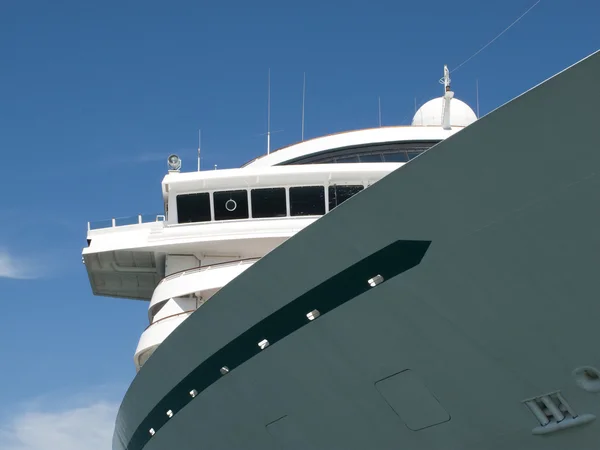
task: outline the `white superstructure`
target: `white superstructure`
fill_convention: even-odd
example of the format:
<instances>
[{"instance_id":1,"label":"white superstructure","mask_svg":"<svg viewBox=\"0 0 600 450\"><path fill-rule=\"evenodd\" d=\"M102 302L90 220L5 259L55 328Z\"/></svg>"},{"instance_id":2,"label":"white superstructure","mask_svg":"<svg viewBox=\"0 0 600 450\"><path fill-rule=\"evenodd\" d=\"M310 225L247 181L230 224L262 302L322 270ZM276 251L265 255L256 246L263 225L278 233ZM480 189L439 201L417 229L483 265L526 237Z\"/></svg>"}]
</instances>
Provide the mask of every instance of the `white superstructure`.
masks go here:
<instances>
[{"instance_id":1,"label":"white superstructure","mask_svg":"<svg viewBox=\"0 0 600 450\"><path fill-rule=\"evenodd\" d=\"M269 153L237 169L180 172L181 162L173 155L169 159L170 170L161 183L165 212L151 217L137 216L126 220L112 219L100 225L88 223L87 246L82 253L94 294L149 301L149 325L142 333L134 358L138 370L153 352L176 327L224 286L277 246L346 200L400 167L436 143L450 136L476 120L476 116L468 106L455 98L449 88L449 76L446 68L444 97L427 102L415 115L412 126L398 126L352 131L312 139Z\"/></svg>"}]
</instances>

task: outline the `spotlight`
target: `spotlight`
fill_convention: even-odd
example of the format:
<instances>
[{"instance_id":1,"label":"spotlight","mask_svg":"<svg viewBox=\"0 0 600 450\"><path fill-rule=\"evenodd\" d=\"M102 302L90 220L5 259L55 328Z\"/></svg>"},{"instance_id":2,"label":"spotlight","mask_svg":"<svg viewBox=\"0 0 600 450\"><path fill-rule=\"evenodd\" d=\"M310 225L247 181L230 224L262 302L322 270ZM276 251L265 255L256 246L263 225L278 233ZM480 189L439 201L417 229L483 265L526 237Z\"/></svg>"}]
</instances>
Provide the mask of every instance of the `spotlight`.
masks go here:
<instances>
[{"instance_id":1,"label":"spotlight","mask_svg":"<svg viewBox=\"0 0 600 450\"><path fill-rule=\"evenodd\" d=\"M180 170L181 166L181 160L178 155L174 154L173 154L168 157L168 164L169 170L176 171Z\"/></svg>"}]
</instances>

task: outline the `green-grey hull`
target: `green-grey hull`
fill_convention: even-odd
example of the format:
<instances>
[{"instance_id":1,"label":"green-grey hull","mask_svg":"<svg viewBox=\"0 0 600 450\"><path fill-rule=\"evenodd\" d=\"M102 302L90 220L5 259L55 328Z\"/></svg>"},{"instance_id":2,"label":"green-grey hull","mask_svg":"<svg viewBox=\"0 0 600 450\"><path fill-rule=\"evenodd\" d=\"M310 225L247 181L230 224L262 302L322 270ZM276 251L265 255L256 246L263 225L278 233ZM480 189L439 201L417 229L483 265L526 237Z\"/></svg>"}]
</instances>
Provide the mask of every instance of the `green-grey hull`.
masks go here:
<instances>
[{"instance_id":1,"label":"green-grey hull","mask_svg":"<svg viewBox=\"0 0 600 450\"><path fill-rule=\"evenodd\" d=\"M343 450L360 449L473 450L514 448L532 450L597 449L600 432L600 393L595 393L594 367L600 370L600 176L600 56L598 52L462 130L334 210L266 256L215 295L166 339L135 378L120 408L113 444L114 450L260 449ZM568 405L559 421L547 410L549 424L544 426L523 401L558 391ZM311 321L305 315L315 309L322 315ZM264 338L271 344L262 351L257 344Z\"/></svg>"}]
</instances>

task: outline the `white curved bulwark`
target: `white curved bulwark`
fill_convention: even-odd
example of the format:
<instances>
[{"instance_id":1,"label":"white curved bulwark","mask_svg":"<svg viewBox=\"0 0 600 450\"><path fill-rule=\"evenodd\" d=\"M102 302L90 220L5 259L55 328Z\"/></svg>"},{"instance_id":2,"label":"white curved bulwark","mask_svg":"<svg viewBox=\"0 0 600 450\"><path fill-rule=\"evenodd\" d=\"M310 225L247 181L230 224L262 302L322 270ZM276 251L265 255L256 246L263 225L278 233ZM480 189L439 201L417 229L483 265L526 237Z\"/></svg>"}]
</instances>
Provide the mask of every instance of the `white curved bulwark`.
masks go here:
<instances>
[{"instance_id":1,"label":"white curved bulwark","mask_svg":"<svg viewBox=\"0 0 600 450\"><path fill-rule=\"evenodd\" d=\"M170 298L191 295L207 300L212 292L219 289L224 286L260 259L258 258L250 258L242 260L232 261L201 267L189 269L169 275L161 281L155 290L150 303L150 308Z\"/></svg>"},{"instance_id":2,"label":"white curved bulwark","mask_svg":"<svg viewBox=\"0 0 600 450\"><path fill-rule=\"evenodd\" d=\"M156 288L152 297L149 308L150 324L142 334L136 350L134 360L137 371L173 330L224 286L255 263L260 258L250 258L244 260L232 261L201 267L193 268L172 274L164 278Z\"/></svg>"},{"instance_id":3,"label":"white curved bulwark","mask_svg":"<svg viewBox=\"0 0 600 450\"><path fill-rule=\"evenodd\" d=\"M178 314L167 317L149 326L141 335L134 357L134 361L137 372L161 343L194 311L183 311Z\"/></svg>"}]
</instances>

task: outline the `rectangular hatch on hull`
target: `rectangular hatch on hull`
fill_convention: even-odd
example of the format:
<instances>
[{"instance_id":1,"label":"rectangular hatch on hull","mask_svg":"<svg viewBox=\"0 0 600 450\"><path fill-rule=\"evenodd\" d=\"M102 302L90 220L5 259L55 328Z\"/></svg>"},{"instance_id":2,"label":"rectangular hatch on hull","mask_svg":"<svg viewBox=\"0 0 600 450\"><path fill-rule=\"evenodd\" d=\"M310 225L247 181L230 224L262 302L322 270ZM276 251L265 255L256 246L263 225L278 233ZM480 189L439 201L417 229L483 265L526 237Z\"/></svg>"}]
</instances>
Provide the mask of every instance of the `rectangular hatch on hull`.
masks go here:
<instances>
[{"instance_id":1,"label":"rectangular hatch on hull","mask_svg":"<svg viewBox=\"0 0 600 450\"><path fill-rule=\"evenodd\" d=\"M448 413L439 402L432 394L419 377L411 370L406 370L374 383L376 388L391 408L410 430L417 431L449 421L450 417Z\"/></svg>"}]
</instances>

